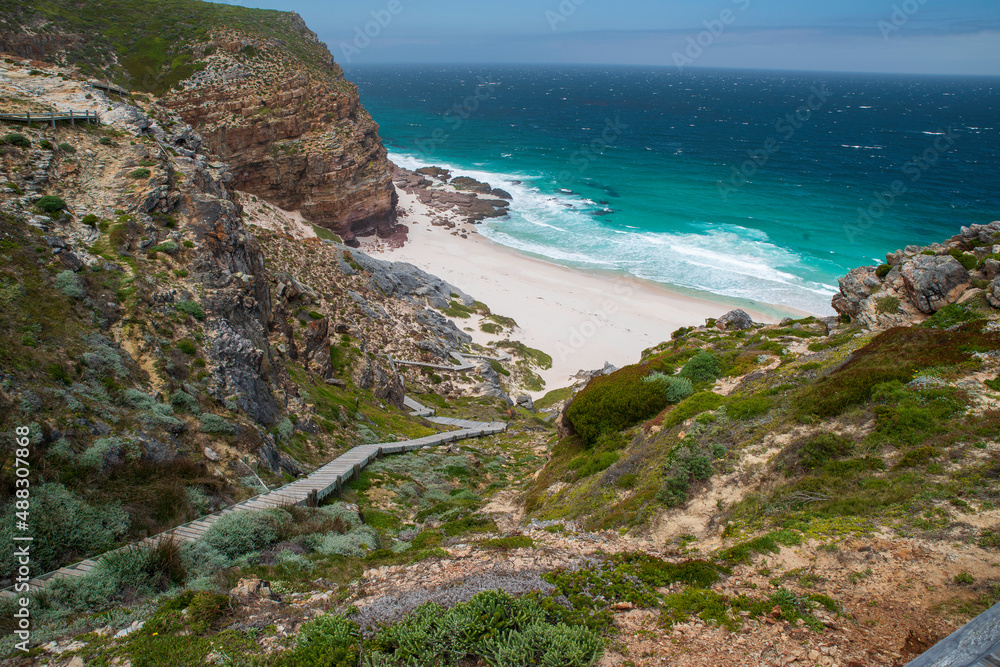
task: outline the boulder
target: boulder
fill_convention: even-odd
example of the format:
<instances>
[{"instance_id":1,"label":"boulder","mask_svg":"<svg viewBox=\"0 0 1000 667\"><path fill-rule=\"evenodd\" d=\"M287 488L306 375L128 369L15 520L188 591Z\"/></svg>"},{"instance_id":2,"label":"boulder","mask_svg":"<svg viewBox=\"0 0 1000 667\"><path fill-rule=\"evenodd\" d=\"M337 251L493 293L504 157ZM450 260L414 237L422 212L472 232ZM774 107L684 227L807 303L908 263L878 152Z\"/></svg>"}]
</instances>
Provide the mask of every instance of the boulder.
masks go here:
<instances>
[{"instance_id":1,"label":"boulder","mask_svg":"<svg viewBox=\"0 0 1000 667\"><path fill-rule=\"evenodd\" d=\"M840 293L834 296L831 303L833 308L842 315L847 315L855 320L862 309L862 303L875 291L881 288L882 282L876 274L876 266L864 266L852 270L843 278L839 280Z\"/></svg>"},{"instance_id":2,"label":"boulder","mask_svg":"<svg viewBox=\"0 0 1000 667\"><path fill-rule=\"evenodd\" d=\"M746 312L741 309L737 309L727 313L716 320L715 327L723 331L736 330L745 330L753 327L754 323L752 319Z\"/></svg>"},{"instance_id":3,"label":"boulder","mask_svg":"<svg viewBox=\"0 0 1000 667\"><path fill-rule=\"evenodd\" d=\"M918 255L904 265L901 271L906 291L910 299L920 311L929 314L936 312L945 306L954 303L971 284L971 277L968 272L953 256L940 256Z\"/></svg>"},{"instance_id":4,"label":"boulder","mask_svg":"<svg viewBox=\"0 0 1000 667\"><path fill-rule=\"evenodd\" d=\"M987 289L987 299L992 306L996 308L1000 308L1000 277L996 277Z\"/></svg>"},{"instance_id":5,"label":"boulder","mask_svg":"<svg viewBox=\"0 0 1000 667\"><path fill-rule=\"evenodd\" d=\"M530 396L526 395L519 395L516 400L517 405L524 408L529 411L534 412L535 410L533 401Z\"/></svg>"},{"instance_id":6,"label":"boulder","mask_svg":"<svg viewBox=\"0 0 1000 667\"><path fill-rule=\"evenodd\" d=\"M1000 273L1000 261L993 259L986 259L984 263L983 269L987 279L992 280L996 278Z\"/></svg>"},{"instance_id":7,"label":"boulder","mask_svg":"<svg viewBox=\"0 0 1000 667\"><path fill-rule=\"evenodd\" d=\"M206 447L203 449L203 453L206 459L213 462L218 462L220 459L219 455L210 447Z\"/></svg>"}]
</instances>

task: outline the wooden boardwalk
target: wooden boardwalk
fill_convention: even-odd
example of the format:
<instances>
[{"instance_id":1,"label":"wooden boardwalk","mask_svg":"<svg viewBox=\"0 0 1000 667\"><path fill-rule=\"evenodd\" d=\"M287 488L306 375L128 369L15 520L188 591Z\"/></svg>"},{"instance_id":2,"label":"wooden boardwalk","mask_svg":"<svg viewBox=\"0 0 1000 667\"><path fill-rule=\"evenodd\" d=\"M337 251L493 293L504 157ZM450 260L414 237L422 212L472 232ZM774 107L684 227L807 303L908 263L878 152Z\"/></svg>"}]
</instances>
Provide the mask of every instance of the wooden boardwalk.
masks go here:
<instances>
[{"instance_id":1,"label":"wooden boardwalk","mask_svg":"<svg viewBox=\"0 0 1000 667\"><path fill-rule=\"evenodd\" d=\"M61 112L51 111L47 113L41 112L32 113L28 112L18 114L0 113L0 121L13 122L34 123L50 123L54 129L57 121L69 121L74 127L77 120L91 124L100 125L100 118L96 111L92 112L88 110L82 111L74 111Z\"/></svg>"},{"instance_id":2,"label":"wooden boardwalk","mask_svg":"<svg viewBox=\"0 0 1000 667\"><path fill-rule=\"evenodd\" d=\"M397 364L414 366L439 370L461 372L471 370L477 368L478 364L469 361L469 358L480 359L480 360L501 362L511 360L511 355L504 353L502 357L495 358L482 355L472 354L465 354L453 351L449 354L460 364L456 366L451 366L440 364L436 364L407 360L393 359L392 361Z\"/></svg>"},{"instance_id":3,"label":"wooden boardwalk","mask_svg":"<svg viewBox=\"0 0 1000 667\"><path fill-rule=\"evenodd\" d=\"M209 515L187 523L139 542L108 553L138 546L152 546L161 540L172 539L178 542L194 541L202 537L209 528L223 517L234 512L250 510L259 510L292 505L314 505L335 494L339 494L346 482L357 478L364 467L381 456L407 452L448 444L460 440L502 433L508 428L506 422L483 422L428 416L428 420L441 425L452 426L458 429L411 440L358 446L309 474L282 487L256 496ZM30 590L40 590L53 578L84 575L95 567L96 559L87 559L30 580ZM414 405L423 410L429 410L407 397L407 407ZM9 588L0 592L0 597L12 597L13 593Z\"/></svg>"}]
</instances>

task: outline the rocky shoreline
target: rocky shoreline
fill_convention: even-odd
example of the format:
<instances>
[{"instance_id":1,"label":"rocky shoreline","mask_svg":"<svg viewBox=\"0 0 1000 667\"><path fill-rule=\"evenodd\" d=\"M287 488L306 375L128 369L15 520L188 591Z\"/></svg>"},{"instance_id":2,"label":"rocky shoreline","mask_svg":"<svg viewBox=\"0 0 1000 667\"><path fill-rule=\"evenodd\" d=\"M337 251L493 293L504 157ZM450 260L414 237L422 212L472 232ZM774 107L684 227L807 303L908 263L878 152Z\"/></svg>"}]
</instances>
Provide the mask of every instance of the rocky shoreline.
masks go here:
<instances>
[{"instance_id":1,"label":"rocky shoreline","mask_svg":"<svg viewBox=\"0 0 1000 667\"><path fill-rule=\"evenodd\" d=\"M412 171L396 166L393 172L393 181L397 188L417 196L421 202L443 215L432 219L432 225L455 229L456 223L446 213L456 213L460 220L469 223L478 223L488 219L505 217L508 213L512 197L508 192L472 178L461 176L453 177L449 170L438 167L427 167Z\"/></svg>"}]
</instances>

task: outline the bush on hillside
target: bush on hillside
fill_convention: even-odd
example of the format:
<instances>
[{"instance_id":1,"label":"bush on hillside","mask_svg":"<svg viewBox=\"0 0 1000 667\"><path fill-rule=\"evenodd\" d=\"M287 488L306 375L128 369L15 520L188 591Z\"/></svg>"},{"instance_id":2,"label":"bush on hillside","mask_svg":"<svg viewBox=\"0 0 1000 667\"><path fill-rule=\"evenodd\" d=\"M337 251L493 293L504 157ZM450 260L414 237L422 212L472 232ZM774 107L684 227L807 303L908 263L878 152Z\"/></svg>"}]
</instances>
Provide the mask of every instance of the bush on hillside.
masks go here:
<instances>
[{"instance_id":1,"label":"bush on hillside","mask_svg":"<svg viewBox=\"0 0 1000 667\"><path fill-rule=\"evenodd\" d=\"M36 202L36 206L43 212L51 216L54 216L66 208L66 203L62 198L51 195L47 195L42 197Z\"/></svg>"},{"instance_id":2,"label":"bush on hillside","mask_svg":"<svg viewBox=\"0 0 1000 667\"><path fill-rule=\"evenodd\" d=\"M127 532L130 517L117 505L105 504L95 508L59 483L46 483L32 487L31 508L33 539L32 548L32 571L39 573L48 572L64 564L64 558L89 556L110 549L117 539ZM16 563L13 554L14 517L15 507L11 501L0 515L0 578L9 577L15 570Z\"/></svg>"},{"instance_id":3,"label":"bush on hillside","mask_svg":"<svg viewBox=\"0 0 1000 667\"><path fill-rule=\"evenodd\" d=\"M656 415L668 405L668 391L664 384L656 381L648 382L644 381L649 371L645 365L628 366L610 375L594 378L573 400L567 412L567 417L587 447L591 447L603 433L621 431Z\"/></svg>"},{"instance_id":4,"label":"bush on hillside","mask_svg":"<svg viewBox=\"0 0 1000 667\"><path fill-rule=\"evenodd\" d=\"M703 350L697 353L694 357L687 362L678 375L689 379L694 383L713 382L720 377L722 372L717 356L710 352Z\"/></svg>"},{"instance_id":5,"label":"bush on hillside","mask_svg":"<svg viewBox=\"0 0 1000 667\"><path fill-rule=\"evenodd\" d=\"M24 148L29 148L31 144L30 140L23 134L13 132L4 135L3 142L9 145Z\"/></svg>"},{"instance_id":6,"label":"bush on hillside","mask_svg":"<svg viewBox=\"0 0 1000 667\"><path fill-rule=\"evenodd\" d=\"M76 273L70 270L64 270L56 276L55 285L58 290L68 297L79 300L83 299L86 294L82 286Z\"/></svg>"},{"instance_id":7,"label":"bush on hillside","mask_svg":"<svg viewBox=\"0 0 1000 667\"><path fill-rule=\"evenodd\" d=\"M655 372L644 378L644 382L656 382L662 384L666 390L666 398L668 404L676 404L689 397L694 393L693 387L691 381L686 378L669 375L659 372Z\"/></svg>"}]
</instances>

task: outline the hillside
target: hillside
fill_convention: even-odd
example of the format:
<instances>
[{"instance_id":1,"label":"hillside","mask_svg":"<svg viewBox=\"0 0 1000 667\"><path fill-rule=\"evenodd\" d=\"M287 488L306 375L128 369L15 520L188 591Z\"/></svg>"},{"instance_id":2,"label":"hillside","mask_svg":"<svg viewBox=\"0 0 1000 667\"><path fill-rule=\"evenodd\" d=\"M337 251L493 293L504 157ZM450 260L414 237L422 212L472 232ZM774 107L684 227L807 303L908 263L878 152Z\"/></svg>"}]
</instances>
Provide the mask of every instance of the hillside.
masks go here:
<instances>
[{"instance_id":1,"label":"hillside","mask_svg":"<svg viewBox=\"0 0 1000 667\"><path fill-rule=\"evenodd\" d=\"M296 14L187 0L148 3L114 0L107 2L10 2L0 9L0 51L75 67L85 77L107 80L136 93L151 93L200 131L211 150L230 164L233 185L288 209L300 209L308 220L332 231L353 245L354 236L406 234L396 225L395 194L385 150L377 134L379 128L360 104L356 87L347 81L325 46Z\"/></svg>"}]
</instances>

